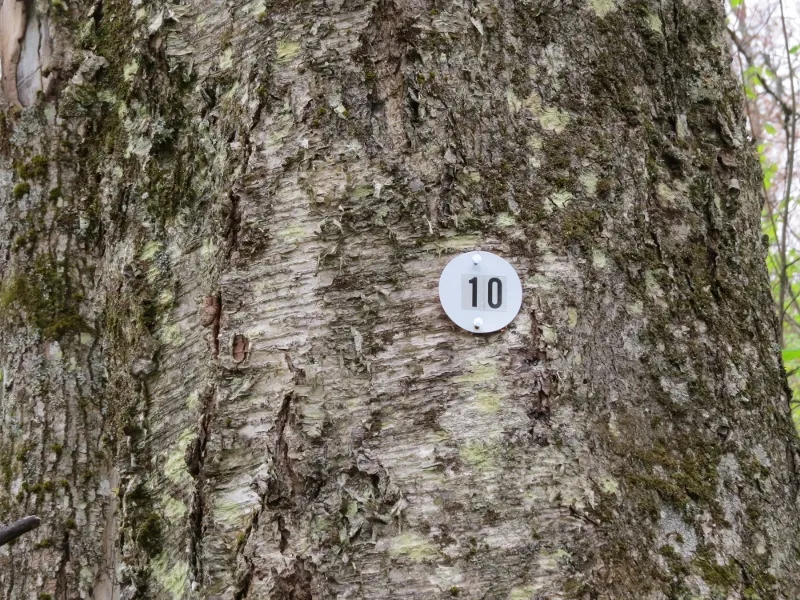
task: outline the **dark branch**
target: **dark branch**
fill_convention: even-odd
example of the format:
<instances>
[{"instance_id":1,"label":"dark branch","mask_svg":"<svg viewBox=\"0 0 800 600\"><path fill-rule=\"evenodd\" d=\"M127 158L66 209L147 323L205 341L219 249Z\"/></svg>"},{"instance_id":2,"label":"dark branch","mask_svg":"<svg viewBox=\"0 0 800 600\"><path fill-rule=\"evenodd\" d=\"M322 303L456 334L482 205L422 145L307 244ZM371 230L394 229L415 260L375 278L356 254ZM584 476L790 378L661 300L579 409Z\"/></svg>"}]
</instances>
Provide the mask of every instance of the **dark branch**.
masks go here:
<instances>
[{"instance_id":1,"label":"dark branch","mask_svg":"<svg viewBox=\"0 0 800 600\"><path fill-rule=\"evenodd\" d=\"M22 535L39 527L41 523L40 519L35 516L28 516L0 529L0 547L14 540Z\"/></svg>"},{"instance_id":2,"label":"dark branch","mask_svg":"<svg viewBox=\"0 0 800 600\"><path fill-rule=\"evenodd\" d=\"M755 77L766 92L769 95L777 102L786 118L788 119L794 112L787 102L779 95L759 73L754 73ZM746 60L749 66L754 66L755 62L749 54L749 50L732 29L728 28L728 34L736 47Z\"/></svg>"}]
</instances>

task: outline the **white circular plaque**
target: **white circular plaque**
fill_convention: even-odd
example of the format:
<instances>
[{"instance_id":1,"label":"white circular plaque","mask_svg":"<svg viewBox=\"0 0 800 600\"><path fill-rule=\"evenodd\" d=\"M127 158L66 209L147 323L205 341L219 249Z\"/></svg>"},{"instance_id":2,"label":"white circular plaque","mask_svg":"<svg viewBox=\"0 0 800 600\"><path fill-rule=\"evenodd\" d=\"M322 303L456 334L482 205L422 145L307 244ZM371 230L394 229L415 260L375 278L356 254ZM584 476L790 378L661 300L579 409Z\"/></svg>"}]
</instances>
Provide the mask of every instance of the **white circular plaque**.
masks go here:
<instances>
[{"instance_id":1,"label":"white circular plaque","mask_svg":"<svg viewBox=\"0 0 800 600\"><path fill-rule=\"evenodd\" d=\"M460 327L474 333L488 333L497 331L510 323L519 312L522 301L522 284L513 266L502 258L492 253L481 251L475 251L456 256L444 268L439 281L439 295L441 304L449 318Z\"/></svg>"}]
</instances>

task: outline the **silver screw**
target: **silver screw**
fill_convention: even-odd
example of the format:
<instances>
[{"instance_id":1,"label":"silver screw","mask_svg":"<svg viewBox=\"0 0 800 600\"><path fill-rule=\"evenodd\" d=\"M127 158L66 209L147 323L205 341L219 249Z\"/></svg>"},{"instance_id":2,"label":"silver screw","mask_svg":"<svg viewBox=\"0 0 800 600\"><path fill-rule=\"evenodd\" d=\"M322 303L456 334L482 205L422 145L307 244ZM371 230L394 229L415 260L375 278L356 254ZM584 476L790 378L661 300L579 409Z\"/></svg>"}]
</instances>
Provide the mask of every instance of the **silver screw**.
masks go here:
<instances>
[{"instance_id":1,"label":"silver screw","mask_svg":"<svg viewBox=\"0 0 800 600\"><path fill-rule=\"evenodd\" d=\"M480 329L480 328L483 324L483 319L479 317L477 318L475 318L473 323L475 328L476 329Z\"/></svg>"},{"instance_id":2,"label":"silver screw","mask_svg":"<svg viewBox=\"0 0 800 600\"><path fill-rule=\"evenodd\" d=\"M478 254L477 253L472 256L472 260L475 265L477 265L482 261L482 257Z\"/></svg>"}]
</instances>

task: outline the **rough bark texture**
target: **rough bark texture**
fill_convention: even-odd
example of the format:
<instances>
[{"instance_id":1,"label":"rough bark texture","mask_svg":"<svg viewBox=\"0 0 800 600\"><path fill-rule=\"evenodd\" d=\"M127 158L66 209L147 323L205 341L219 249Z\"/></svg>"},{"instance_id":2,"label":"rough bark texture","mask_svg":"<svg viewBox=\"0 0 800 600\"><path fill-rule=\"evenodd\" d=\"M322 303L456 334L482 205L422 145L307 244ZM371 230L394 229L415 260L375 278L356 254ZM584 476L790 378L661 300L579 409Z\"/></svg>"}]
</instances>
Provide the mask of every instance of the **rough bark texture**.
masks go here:
<instances>
[{"instance_id":1,"label":"rough bark texture","mask_svg":"<svg viewBox=\"0 0 800 600\"><path fill-rule=\"evenodd\" d=\"M52 86L24 109L11 97L0 119L0 365L0 509L6 522L37 513L43 526L0 551L0 597L7 599L257 598L788 599L800 597L797 447L790 422L759 230L759 166L744 134L738 88L730 73L721 5L710 0L476 0L315 0L76 2L36 2L40 39L53 40ZM438 306L438 273L454 254L476 248L497 252L512 261L525 284L524 308L511 327L480 337L454 328Z\"/></svg>"}]
</instances>

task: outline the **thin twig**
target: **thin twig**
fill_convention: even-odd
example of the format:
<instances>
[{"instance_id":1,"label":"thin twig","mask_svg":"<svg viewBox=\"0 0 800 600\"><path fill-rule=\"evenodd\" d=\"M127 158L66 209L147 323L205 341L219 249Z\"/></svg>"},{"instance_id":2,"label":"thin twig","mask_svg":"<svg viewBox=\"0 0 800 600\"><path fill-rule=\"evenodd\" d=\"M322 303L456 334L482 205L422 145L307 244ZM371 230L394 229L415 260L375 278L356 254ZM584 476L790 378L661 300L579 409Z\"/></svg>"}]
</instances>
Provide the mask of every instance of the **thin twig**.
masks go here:
<instances>
[{"instance_id":1,"label":"thin twig","mask_svg":"<svg viewBox=\"0 0 800 600\"><path fill-rule=\"evenodd\" d=\"M781 97L779 93L772 88L765 78L764 78L757 71L754 75L758 82L771 97L778 103L785 115L795 114L794 102L790 105ZM727 31L737 49L745 59L749 67L757 65L749 53L746 45L737 35L732 29L728 28ZM744 84L744 77L742 73L743 82Z\"/></svg>"},{"instance_id":2,"label":"thin twig","mask_svg":"<svg viewBox=\"0 0 800 600\"><path fill-rule=\"evenodd\" d=\"M783 324L786 310L784 304L788 282L787 267L787 237L789 214L789 208L791 197L793 174L796 131L796 104L794 80L794 71L784 13L783 0L779 0L780 16L784 46L788 63L790 91L791 95L791 111L785 115L789 125L786 129L788 153L787 160L787 179L784 200L780 248L781 274L779 296L780 312L780 322ZM783 346L783 325L779 333L781 346Z\"/></svg>"}]
</instances>

